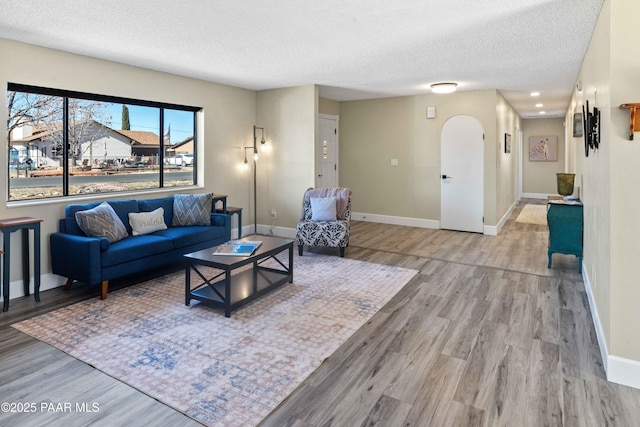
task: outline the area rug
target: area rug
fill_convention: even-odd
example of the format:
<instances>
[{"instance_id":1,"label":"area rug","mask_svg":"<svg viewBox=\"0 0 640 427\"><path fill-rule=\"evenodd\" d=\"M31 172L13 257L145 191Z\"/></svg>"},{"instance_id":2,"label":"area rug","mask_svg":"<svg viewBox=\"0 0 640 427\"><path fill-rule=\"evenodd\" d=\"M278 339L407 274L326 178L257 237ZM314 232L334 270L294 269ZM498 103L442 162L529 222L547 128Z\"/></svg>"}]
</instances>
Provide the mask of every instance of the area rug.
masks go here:
<instances>
[{"instance_id":1,"label":"area rug","mask_svg":"<svg viewBox=\"0 0 640 427\"><path fill-rule=\"evenodd\" d=\"M222 310L193 302L189 308L184 304L184 272L178 272L110 293L106 300L91 299L12 325L17 329L49 344L160 401L204 424L212 426L252 426L260 422L328 357L402 288L418 271L310 253L294 259L294 283L287 284L233 312L230 318L225 318Z\"/></svg>"},{"instance_id":2,"label":"area rug","mask_svg":"<svg viewBox=\"0 0 640 427\"><path fill-rule=\"evenodd\" d=\"M532 224L547 225L546 213L547 215L547 206L545 205L526 204L518 216L515 222L527 223Z\"/></svg>"}]
</instances>

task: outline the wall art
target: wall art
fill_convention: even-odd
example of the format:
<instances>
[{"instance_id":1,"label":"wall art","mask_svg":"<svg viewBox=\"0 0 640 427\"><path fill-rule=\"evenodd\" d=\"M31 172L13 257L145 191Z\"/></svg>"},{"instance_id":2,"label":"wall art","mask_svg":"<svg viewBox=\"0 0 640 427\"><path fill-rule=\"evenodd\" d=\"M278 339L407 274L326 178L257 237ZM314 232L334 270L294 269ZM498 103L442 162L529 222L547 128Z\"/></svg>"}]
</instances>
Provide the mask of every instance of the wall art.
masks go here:
<instances>
[{"instance_id":1,"label":"wall art","mask_svg":"<svg viewBox=\"0 0 640 427\"><path fill-rule=\"evenodd\" d=\"M531 136L529 139L529 161L557 161L558 145L557 136Z\"/></svg>"}]
</instances>

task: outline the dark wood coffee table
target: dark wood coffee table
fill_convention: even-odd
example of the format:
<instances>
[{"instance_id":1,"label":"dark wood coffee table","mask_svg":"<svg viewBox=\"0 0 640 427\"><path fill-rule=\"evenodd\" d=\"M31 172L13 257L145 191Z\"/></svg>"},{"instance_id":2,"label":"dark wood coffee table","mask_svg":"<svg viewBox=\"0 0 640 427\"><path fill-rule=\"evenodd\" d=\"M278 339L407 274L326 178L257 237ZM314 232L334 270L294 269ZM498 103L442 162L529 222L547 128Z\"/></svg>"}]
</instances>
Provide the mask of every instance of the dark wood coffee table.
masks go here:
<instances>
[{"instance_id":1,"label":"dark wood coffee table","mask_svg":"<svg viewBox=\"0 0 640 427\"><path fill-rule=\"evenodd\" d=\"M210 305L224 307L225 317L230 317L231 311L249 302L287 282L293 283L293 240L277 237L252 235L240 240L253 241L262 241L261 246L250 256L240 256L214 255L215 247L210 248L184 255L185 269L185 303L188 307L192 298ZM216 273L213 277L207 278L203 272L201 266L211 267L221 271ZM193 270L203 281L194 288L191 288L191 274ZM275 260L281 268L266 267L262 264L271 259ZM288 250L288 265L276 257ZM232 275L233 270L252 264L252 267Z\"/></svg>"}]
</instances>

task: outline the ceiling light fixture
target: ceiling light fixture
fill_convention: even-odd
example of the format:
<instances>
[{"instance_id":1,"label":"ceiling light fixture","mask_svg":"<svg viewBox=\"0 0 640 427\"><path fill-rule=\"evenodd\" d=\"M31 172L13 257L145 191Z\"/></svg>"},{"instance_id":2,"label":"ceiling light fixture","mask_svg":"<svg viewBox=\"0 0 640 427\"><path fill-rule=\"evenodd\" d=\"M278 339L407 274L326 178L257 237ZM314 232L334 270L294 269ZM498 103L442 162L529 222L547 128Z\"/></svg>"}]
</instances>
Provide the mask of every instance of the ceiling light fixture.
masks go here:
<instances>
[{"instance_id":1,"label":"ceiling light fixture","mask_svg":"<svg viewBox=\"0 0 640 427\"><path fill-rule=\"evenodd\" d=\"M445 82L441 83L437 83L431 84L431 88L434 94L435 93L442 94L451 93L455 91L457 87L457 83L449 82Z\"/></svg>"},{"instance_id":2,"label":"ceiling light fixture","mask_svg":"<svg viewBox=\"0 0 640 427\"><path fill-rule=\"evenodd\" d=\"M541 94L538 92L532 92L531 91L530 96L535 97L539 96Z\"/></svg>"},{"instance_id":3,"label":"ceiling light fixture","mask_svg":"<svg viewBox=\"0 0 640 427\"><path fill-rule=\"evenodd\" d=\"M543 107L543 104L542 103L538 103L534 105L536 106L535 107L539 108Z\"/></svg>"},{"instance_id":4,"label":"ceiling light fixture","mask_svg":"<svg viewBox=\"0 0 640 427\"><path fill-rule=\"evenodd\" d=\"M541 111L538 113L542 115L546 114L546 111Z\"/></svg>"}]
</instances>

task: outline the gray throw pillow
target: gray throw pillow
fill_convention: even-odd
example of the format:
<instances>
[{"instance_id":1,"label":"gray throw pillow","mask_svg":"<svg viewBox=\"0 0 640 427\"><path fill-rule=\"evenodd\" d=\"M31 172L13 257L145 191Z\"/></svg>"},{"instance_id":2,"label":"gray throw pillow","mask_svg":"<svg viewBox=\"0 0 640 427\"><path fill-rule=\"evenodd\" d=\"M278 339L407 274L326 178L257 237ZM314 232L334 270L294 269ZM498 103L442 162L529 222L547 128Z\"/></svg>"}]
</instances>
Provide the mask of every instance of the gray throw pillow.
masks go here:
<instances>
[{"instance_id":1,"label":"gray throw pillow","mask_svg":"<svg viewBox=\"0 0 640 427\"><path fill-rule=\"evenodd\" d=\"M211 214L212 193L207 193L203 194L174 194L172 225L176 226L211 225L210 213Z\"/></svg>"},{"instance_id":2,"label":"gray throw pillow","mask_svg":"<svg viewBox=\"0 0 640 427\"><path fill-rule=\"evenodd\" d=\"M76 221L81 230L89 237L104 237L112 243L128 237L128 233L124 225L112 207L108 203L104 202L99 205L89 210L77 211L75 214Z\"/></svg>"}]
</instances>

